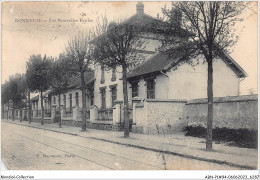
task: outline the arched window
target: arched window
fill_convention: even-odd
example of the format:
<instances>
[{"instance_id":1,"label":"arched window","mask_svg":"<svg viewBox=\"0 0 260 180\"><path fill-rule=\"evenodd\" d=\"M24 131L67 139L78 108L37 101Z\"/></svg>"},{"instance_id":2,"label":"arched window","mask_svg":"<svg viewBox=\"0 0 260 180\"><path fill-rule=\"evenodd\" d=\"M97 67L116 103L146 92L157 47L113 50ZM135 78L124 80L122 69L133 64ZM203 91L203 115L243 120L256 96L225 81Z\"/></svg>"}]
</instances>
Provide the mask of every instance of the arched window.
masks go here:
<instances>
[{"instance_id":1,"label":"arched window","mask_svg":"<svg viewBox=\"0 0 260 180\"><path fill-rule=\"evenodd\" d=\"M78 92L76 92L75 95L76 103L77 108L79 105Z\"/></svg>"},{"instance_id":2,"label":"arched window","mask_svg":"<svg viewBox=\"0 0 260 180\"><path fill-rule=\"evenodd\" d=\"M70 102L69 106L71 111L72 111L72 94L69 94L69 104Z\"/></svg>"},{"instance_id":3,"label":"arched window","mask_svg":"<svg viewBox=\"0 0 260 180\"><path fill-rule=\"evenodd\" d=\"M56 104L56 97L53 98L54 104ZM35 108L35 103L34 106Z\"/></svg>"}]
</instances>

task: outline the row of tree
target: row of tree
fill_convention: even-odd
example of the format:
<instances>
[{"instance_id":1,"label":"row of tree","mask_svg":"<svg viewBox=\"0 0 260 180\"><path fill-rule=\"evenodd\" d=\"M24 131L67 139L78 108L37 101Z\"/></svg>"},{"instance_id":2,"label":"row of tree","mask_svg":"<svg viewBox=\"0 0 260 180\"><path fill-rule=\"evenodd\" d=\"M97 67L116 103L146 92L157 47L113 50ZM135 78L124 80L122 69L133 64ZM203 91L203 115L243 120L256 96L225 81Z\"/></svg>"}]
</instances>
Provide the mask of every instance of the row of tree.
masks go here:
<instances>
[{"instance_id":1,"label":"row of tree","mask_svg":"<svg viewBox=\"0 0 260 180\"><path fill-rule=\"evenodd\" d=\"M32 55L27 63L27 70L25 75L17 75L10 77L9 81L2 85L2 103L7 103L11 99L14 107L19 107L22 99L27 95L30 99L30 92L40 92L42 111L43 109L43 92L49 89L59 94L59 103L60 101L60 95L67 87L71 75L79 77L81 81L81 89L83 94L86 94L86 89L85 74L92 68L94 63L98 63L108 68L113 68L119 65L122 69L122 75L124 99L124 136L129 138L128 100L128 96L126 75L129 68L139 62L141 58L135 48L142 48L143 42L139 37L144 33L148 31L159 35L160 37L162 46L158 49L164 53L173 54L177 52L175 47L180 47L182 50L181 59L178 63L186 62L200 54L204 55L206 64L208 62L208 113L207 138L206 147L208 150L212 149L212 132L213 110L213 72L212 63L214 58L220 50L228 50L237 40L233 32L235 23L240 20L236 17L245 9L245 4L238 2L207 2L201 1L199 2L173 2L171 8L164 8L163 12L166 18L151 25L147 22L131 23L131 21L125 21L118 23L110 23L109 25L106 17L97 20L97 26L95 32L80 33L69 40L65 48L65 52L56 59L44 56L43 58L39 55ZM82 115L82 131L86 131L86 96L82 95L83 108ZM181 41L176 40L176 34L182 35ZM182 22L183 26L179 24L177 22ZM43 112L42 114L42 125L43 123ZM21 82L20 79L26 79Z\"/></svg>"}]
</instances>

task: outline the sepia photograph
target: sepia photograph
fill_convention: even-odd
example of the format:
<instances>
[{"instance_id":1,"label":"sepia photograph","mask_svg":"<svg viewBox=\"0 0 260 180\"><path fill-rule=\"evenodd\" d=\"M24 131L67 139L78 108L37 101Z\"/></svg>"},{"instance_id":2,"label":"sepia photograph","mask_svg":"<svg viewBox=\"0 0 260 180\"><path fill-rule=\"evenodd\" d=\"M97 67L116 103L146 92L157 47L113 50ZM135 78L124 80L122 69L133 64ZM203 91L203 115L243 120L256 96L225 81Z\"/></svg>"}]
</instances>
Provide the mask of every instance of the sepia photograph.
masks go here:
<instances>
[{"instance_id":1,"label":"sepia photograph","mask_svg":"<svg viewBox=\"0 0 260 180\"><path fill-rule=\"evenodd\" d=\"M10 178L3 169L10 170L159 170L166 172L201 170L221 170L222 176L216 173L200 176L204 179L232 179L232 174L224 176L224 170L251 170L254 174L239 173L239 179L258 179L258 90L258 1L53 1L3 1L1 5L1 162L1 178L6 179ZM28 173L16 178L30 179L35 178Z\"/></svg>"}]
</instances>

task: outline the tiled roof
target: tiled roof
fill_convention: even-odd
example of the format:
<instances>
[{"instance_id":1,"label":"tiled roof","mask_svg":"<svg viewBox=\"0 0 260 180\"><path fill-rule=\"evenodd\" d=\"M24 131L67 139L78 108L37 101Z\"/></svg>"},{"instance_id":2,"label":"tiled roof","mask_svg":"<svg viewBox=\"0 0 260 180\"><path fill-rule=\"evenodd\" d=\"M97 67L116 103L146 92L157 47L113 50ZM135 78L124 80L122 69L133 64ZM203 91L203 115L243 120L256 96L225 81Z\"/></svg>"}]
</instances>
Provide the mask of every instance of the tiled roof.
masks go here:
<instances>
[{"instance_id":1,"label":"tiled roof","mask_svg":"<svg viewBox=\"0 0 260 180\"><path fill-rule=\"evenodd\" d=\"M150 73L159 71L166 70L171 67L173 67L177 65L180 59L182 59L183 55L184 55L181 49L180 47L179 50L175 50L175 54L171 54L170 58L168 54L163 54L159 52L154 55L146 60L145 62L134 69L127 74L127 78L130 78ZM218 55L223 61L239 78L246 77L247 75L245 71L237 64L233 58L231 58L228 54L223 51L221 51Z\"/></svg>"},{"instance_id":2,"label":"tiled roof","mask_svg":"<svg viewBox=\"0 0 260 180\"><path fill-rule=\"evenodd\" d=\"M161 19L153 17L144 13L140 13L142 14L136 14L132 16L126 20L120 23L119 25L128 24L128 25L132 25L140 27L144 27L143 31L153 33L159 34L164 33L170 33L164 29L160 28L165 26L162 24L166 23L161 20ZM175 31L171 31L172 35L177 36L189 36L193 34L189 32L182 28ZM101 35L92 40L91 43L94 43L100 39L105 38L103 37L107 35L107 33L105 33Z\"/></svg>"},{"instance_id":3,"label":"tiled roof","mask_svg":"<svg viewBox=\"0 0 260 180\"><path fill-rule=\"evenodd\" d=\"M68 88L79 88L81 84L81 80L80 77L72 77L69 84ZM95 75L94 71L92 71L85 74L85 80L86 84L88 84L94 81L95 79Z\"/></svg>"},{"instance_id":4,"label":"tiled roof","mask_svg":"<svg viewBox=\"0 0 260 180\"><path fill-rule=\"evenodd\" d=\"M149 74L148 73L160 71L164 69L164 67L170 63L170 61L167 55L161 53L157 53L149 59L144 62L144 63L140 65L136 68L131 71L127 74L127 78L129 78L145 74Z\"/></svg>"},{"instance_id":5,"label":"tiled roof","mask_svg":"<svg viewBox=\"0 0 260 180\"><path fill-rule=\"evenodd\" d=\"M146 74L159 71L166 70L170 67L171 67L178 63L179 61L183 56L183 52L181 48L177 48L179 49L176 49L174 54L169 55L159 52L154 55L146 60L145 62L134 69L127 74L127 78L129 78Z\"/></svg>"}]
</instances>

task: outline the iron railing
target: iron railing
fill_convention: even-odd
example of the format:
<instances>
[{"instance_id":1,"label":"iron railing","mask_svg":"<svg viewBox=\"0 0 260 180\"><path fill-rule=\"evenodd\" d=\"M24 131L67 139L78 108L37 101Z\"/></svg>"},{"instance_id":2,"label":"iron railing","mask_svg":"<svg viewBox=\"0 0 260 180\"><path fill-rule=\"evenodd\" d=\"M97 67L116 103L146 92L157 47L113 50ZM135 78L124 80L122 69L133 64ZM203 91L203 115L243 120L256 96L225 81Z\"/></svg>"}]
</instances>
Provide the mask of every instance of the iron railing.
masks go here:
<instances>
[{"instance_id":1,"label":"iron railing","mask_svg":"<svg viewBox=\"0 0 260 180\"><path fill-rule=\"evenodd\" d=\"M51 117L51 109L44 109L44 117Z\"/></svg>"},{"instance_id":2,"label":"iron railing","mask_svg":"<svg viewBox=\"0 0 260 180\"><path fill-rule=\"evenodd\" d=\"M97 110L98 114L97 121L113 121L113 110L109 108L107 109L99 109Z\"/></svg>"},{"instance_id":3,"label":"iron railing","mask_svg":"<svg viewBox=\"0 0 260 180\"><path fill-rule=\"evenodd\" d=\"M63 117L67 118L68 117L73 117L73 113L72 108L66 108L64 111Z\"/></svg>"}]
</instances>

